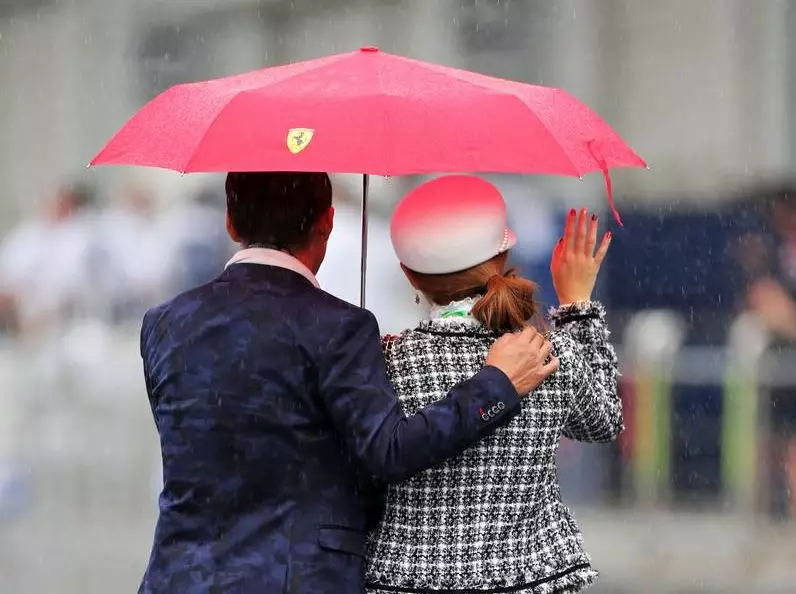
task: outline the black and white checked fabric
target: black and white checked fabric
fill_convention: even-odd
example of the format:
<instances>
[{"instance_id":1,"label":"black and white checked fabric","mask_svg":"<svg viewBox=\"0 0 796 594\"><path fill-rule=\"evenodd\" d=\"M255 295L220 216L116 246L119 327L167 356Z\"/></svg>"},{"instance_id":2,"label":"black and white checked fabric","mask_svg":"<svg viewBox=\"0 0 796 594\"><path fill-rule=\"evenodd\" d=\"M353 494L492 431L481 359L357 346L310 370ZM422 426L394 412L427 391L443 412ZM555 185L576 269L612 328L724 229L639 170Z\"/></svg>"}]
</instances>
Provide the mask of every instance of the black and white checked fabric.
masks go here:
<instances>
[{"instance_id":1,"label":"black and white checked fabric","mask_svg":"<svg viewBox=\"0 0 796 594\"><path fill-rule=\"evenodd\" d=\"M622 429L622 409L617 393L617 357L609 342L603 307L595 302L552 310L550 339L560 363L559 370L523 401L521 413L512 421L455 458L388 489L382 521L370 537L366 578L369 593L398 592L506 592L544 594L579 591L597 577L583 548L580 529L561 500L556 469L556 455L561 435L582 441L603 442L613 440ZM389 375L407 415L444 396L450 387L478 372L496 335L473 321L436 320L424 322L416 329L385 340L385 353Z\"/></svg>"}]
</instances>

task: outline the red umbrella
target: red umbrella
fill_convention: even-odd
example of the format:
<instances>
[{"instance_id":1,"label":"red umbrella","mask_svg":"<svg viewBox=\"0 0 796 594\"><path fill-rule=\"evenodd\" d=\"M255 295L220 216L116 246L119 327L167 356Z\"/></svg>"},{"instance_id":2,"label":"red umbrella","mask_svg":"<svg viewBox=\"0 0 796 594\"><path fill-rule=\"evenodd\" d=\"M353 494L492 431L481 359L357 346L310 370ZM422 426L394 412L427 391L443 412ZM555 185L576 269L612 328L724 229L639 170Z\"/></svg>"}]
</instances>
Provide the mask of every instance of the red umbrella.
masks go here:
<instances>
[{"instance_id":1,"label":"red umbrella","mask_svg":"<svg viewBox=\"0 0 796 594\"><path fill-rule=\"evenodd\" d=\"M559 174L581 177L591 171L603 171L611 209L621 224L612 202L608 169L615 167L645 167L644 163L607 124L582 103L562 90L500 79L380 52L374 47L209 81L174 86L151 101L133 116L92 160L91 165L110 164L151 166L186 172L267 171L319 171L365 174L365 195L368 173L388 176L437 172L497 172ZM366 230L366 201L363 205L363 234ZM363 272L366 249L363 243Z\"/></svg>"}]
</instances>

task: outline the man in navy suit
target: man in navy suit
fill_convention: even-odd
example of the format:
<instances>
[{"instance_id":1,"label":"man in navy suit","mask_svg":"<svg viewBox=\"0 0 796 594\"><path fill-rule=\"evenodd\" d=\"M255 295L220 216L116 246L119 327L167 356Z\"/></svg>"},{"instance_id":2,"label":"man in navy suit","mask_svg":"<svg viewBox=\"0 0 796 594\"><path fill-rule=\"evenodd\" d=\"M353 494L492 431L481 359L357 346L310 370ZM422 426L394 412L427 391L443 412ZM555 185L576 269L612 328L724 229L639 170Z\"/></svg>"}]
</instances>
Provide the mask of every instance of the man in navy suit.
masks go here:
<instances>
[{"instance_id":1,"label":"man in navy suit","mask_svg":"<svg viewBox=\"0 0 796 594\"><path fill-rule=\"evenodd\" d=\"M453 388L446 398L406 418L386 378L378 326L373 314L320 291L314 276L322 262L333 222L332 187L326 173L230 173L227 179L227 228L232 239L243 246L218 278L145 313L141 335L141 349L148 395L161 442L164 482L152 552L139 592L149 594L355 594L361 591L367 502L360 488L362 477L369 475L386 482L399 481L456 454L519 412L521 395L529 392L554 371L558 361L549 358L550 345L532 329L497 341L480 373Z\"/></svg>"}]
</instances>

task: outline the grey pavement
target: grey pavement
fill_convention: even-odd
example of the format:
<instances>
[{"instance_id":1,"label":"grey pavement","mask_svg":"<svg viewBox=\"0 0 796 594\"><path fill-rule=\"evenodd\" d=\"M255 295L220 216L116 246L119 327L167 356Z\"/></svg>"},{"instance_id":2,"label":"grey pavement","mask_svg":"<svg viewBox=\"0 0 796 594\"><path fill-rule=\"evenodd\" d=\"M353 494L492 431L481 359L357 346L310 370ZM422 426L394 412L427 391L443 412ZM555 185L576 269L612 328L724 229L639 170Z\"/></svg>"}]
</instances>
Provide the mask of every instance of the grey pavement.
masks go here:
<instances>
[{"instance_id":1,"label":"grey pavement","mask_svg":"<svg viewBox=\"0 0 796 594\"><path fill-rule=\"evenodd\" d=\"M574 510L584 530L586 546L602 576L599 584L590 590L597 594L642 592L688 594L696 592L782 594L796 592L796 524L782 525L718 514L695 514L589 508ZM155 512L151 487L143 477L137 488L84 477L82 482L54 470L36 484L37 499L25 515L0 525L0 594L109 594L135 592L149 549Z\"/></svg>"}]
</instances>

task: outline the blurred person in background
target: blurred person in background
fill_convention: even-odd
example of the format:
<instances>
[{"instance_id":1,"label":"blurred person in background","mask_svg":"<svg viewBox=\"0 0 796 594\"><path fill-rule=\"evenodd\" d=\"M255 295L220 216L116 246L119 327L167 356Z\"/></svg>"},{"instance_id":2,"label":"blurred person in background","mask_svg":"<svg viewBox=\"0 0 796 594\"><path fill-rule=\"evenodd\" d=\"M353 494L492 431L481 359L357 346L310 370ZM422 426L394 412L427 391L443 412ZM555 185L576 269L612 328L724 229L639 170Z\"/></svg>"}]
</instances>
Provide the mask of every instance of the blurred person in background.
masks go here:
<instances>
[{"instance_id":1,"label":"blurred person in background","mask_svg":"<svg viewBox=\"0 0 796 594\"><path fill-rule=\"evenodd\" d=\"M184 204L165 213L162 222L162 232L168 239L166 285L167 294L174 295L209 282L217 277L220 270L235 251L235 247L224 230L224 190L213 185L201 189Z\"/></svg>"},{"instance_id":2,"label":"blurred person in background","mask_svg":"<svg viewBox=\"0 0 796 594\"><path fill-rule=\"evenodd\" d=\"M796 349L796 184L784 184L779 187L765 191L764 222L760 231L745 235L740 242L739 259L747 280L746 304L772 336L775 348ZM778 492L784 495L784 513L791 518L796 518L796 390L792 387L776 387L771 389L771 426L774 436L773 452L776 459L775 469L784 469L776 474L774 480L783 484Z\"/></svg>"},{"instance_id":3,"label":"blurred person in background","mask_svg":"<svg viewBox=\"0 0 796 594\"><path fill-rule=\"evenodd\" d=\"M169 271L167 265L170 248L169 238L158 221L154 197L149 189L141 186L132 186L124 194L122 200L105 211L100 218L97 241L94 247L94 285L97 290L96 309L104 309L105 319L116 323L139 319L147 309L165 297Z\"/></svg>"},{"instance_id":4,"label":"blurred person in background","mask_svg":"<svg viewBox=\"0 0 796 594\"><path fill-rule=\"evenodd\" d=\"M12 230L0 246L0 300L4 325L25 337L41 336L74 317L82 314L91 307L92 250L97 229L97 196L95 190L86 184L76 183L61 187L39 217L24 221Z\"/></svg>"},{"instance_id":5,"label":"blurred person in background","mask_svg":"<svg viewBox=\"0 0 796 594\"><path fill-rule=\"evenodd\" d=\"M411 327L424 315L423 304L417 303L415 292L400 271L396 257L389 240L389 228L386 220L374 212L370 212L368 222L367 275L367 295L366 306L376 317L383 332L396 332L406 327ZM355 305L360 305L360 264L362 240L361 225L361 196L354 197L343 188L336 188L334 199L335 215L334 219L335 233L331 235L324 265L318 273L318 280L324 290L341 299Z\"/></svg>"},{"instance_id":6,"label":"blurred person in background","mask_svg":"<svg viewBox=\"0 0 796 594\"><path fill-rule=\"evenodd\" d=\"M521 398L552 373L556 363L543 364L547 342L531 329L498 339L483 362L450 390L448 397L409 417L405 416L386 377L378 326L372 314L320 290L315 274L323 262L334 217L331 182L325 173L230 173L227 179L227 231L240 248L217 279L146 312L140 340L148 398L161 441L164 481L151 556L139 591L143 594L204 594L217 593L354 594L361 591L368 508L359 487L364 470L388 482L400 480L450 457L519 413ZM486 419L479 409L496 410Z\"/></svg>"},{"instance_id":7,"label":"blurred person in background","mask_svg":"<svg viewBox=\"0 0 796 594\"><path fill-rule=\"evenodd\" d=\"M74 183L60 187L52 200L48 201L39 216L20 222L4 239L0 247L0 313L5 328L15 336L35 344L34 359L52 361L48 355L52 337L63 330L70 321L85 314L91 308L93 295L92 274L92 251L97 221L96 217L97 197L93 188L84 184ZM24 421L31 394L25 392L27 368L17 369L3 386L0 407L3 411L0 441L0 516L17 513L29 500L27 473L21 463L21 449L25 447ZM43 395L35 392L34 399Z\"/></svg>"},{"instance_id":8,"label":"blurred person in background","mask_svg":"<svg viewBox=\"0 0 796 594\"><path fill-rule=\"evenodd\" d=\"M519 417L455 457L388 488L383 514L369 545L366 582L369 593L406 592L576 592L589 585L597 577L581 544L582 535L569 510L561 502L555 459L561 437L590 442L611 442L623 428L622 406L617 394L617 358L609 339L602 305L591 300L597 273L608 248L610 233L597 245L597 219L582 209L577 217L574 210L568 216L563 238L557 244L550 267L560 306L552 313L551 354L560 360L560 368L524 401ZM412 414L436 402L451 386L480 368L490 345L504 334L534 323L543 329L533 284L505 267L516 237L507 227L505 205L498 189L479 177L458 175L437 178L413 190L397 205L391 221L392 242L407 278L433 305L429 318L413 329L383 340L388 375L406 412ZM496 411L494 407L480 411L485 420Z\"/></svg>"}]
</instances>

